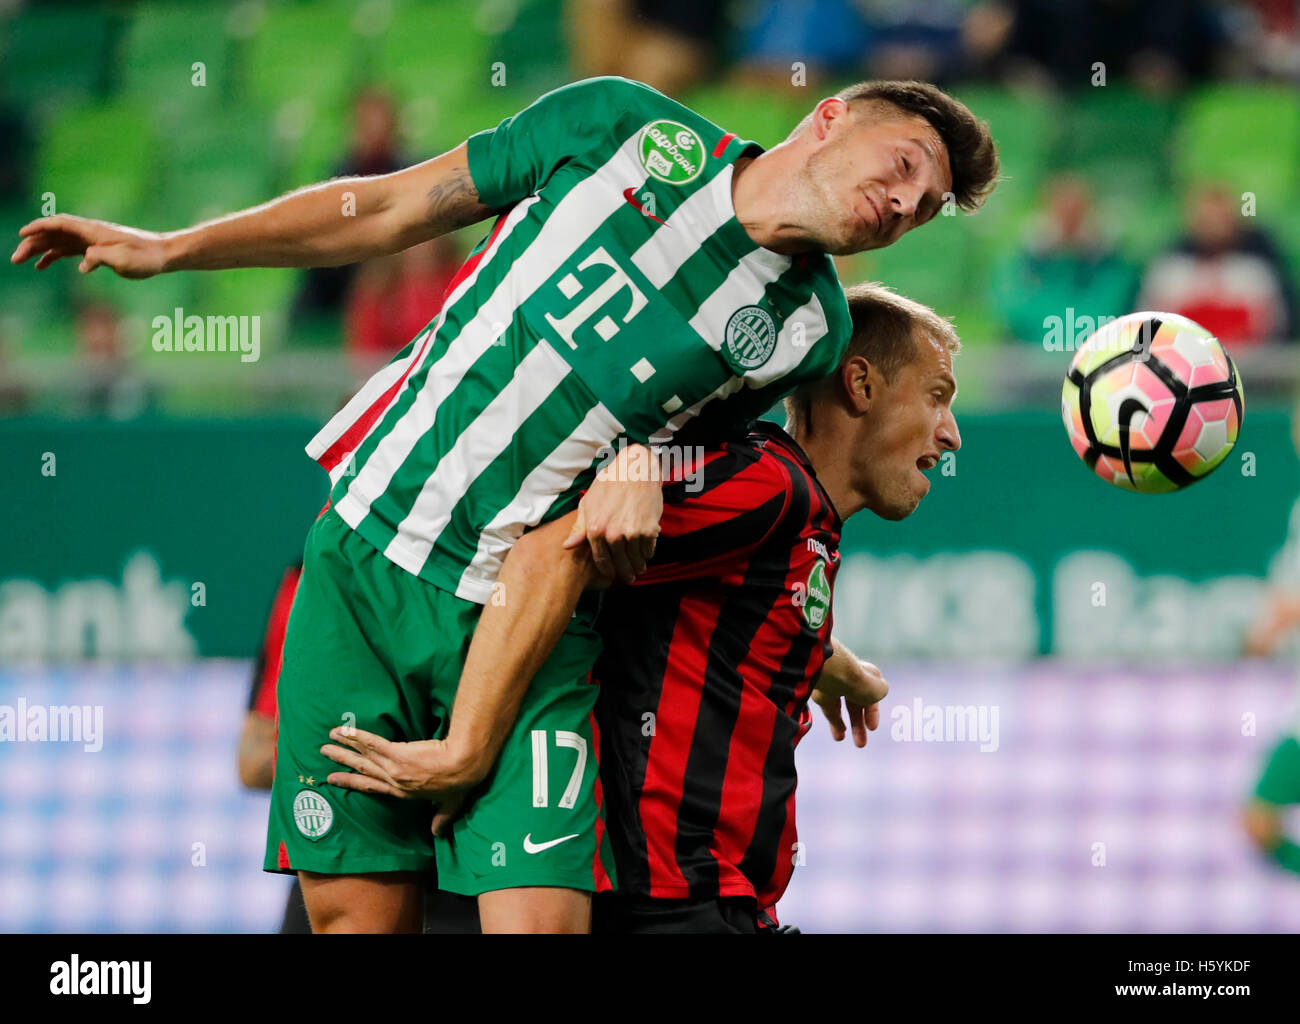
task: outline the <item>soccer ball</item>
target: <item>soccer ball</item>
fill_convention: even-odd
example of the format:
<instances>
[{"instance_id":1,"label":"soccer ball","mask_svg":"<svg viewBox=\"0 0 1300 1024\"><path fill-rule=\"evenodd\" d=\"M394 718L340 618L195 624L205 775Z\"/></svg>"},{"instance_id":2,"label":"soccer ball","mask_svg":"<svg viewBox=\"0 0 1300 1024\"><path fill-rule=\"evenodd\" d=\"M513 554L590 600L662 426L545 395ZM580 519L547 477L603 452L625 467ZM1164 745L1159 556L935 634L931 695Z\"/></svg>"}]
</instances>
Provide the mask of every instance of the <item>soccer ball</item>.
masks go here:
<instances>
[{"instance_id":1,"label":"soccer ball","mask_svg":"<svg viewBox=\"0 0 1300 1024\"><path fill-rule=\"evenodd\" d=\"M1160 493L1180 489L1200 480L1221 464L1236 443L1243 417L1244 396L1236 368L1217 339L1189 318L1158 312L1140 312L1121 317L1101 327L1078 349L1070 365L1062 391L1062 416L1072 446L1084 463L1106 482L1135 492Z\"/></svg>"}]
</instances>

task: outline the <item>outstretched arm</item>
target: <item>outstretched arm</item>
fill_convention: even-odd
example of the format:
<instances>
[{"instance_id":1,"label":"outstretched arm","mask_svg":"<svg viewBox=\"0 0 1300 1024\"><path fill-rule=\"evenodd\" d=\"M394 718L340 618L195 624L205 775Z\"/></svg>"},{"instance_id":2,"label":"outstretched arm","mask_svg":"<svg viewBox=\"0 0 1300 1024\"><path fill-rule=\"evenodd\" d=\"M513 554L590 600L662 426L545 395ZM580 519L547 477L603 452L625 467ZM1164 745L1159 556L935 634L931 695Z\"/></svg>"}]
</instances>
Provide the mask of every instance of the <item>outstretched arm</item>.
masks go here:
<instances>
[{"instance_id":1,"label":"outstretched arm","mask_svg":"<svg viewBox=\"0 0 1300 1024\"><path fill-rule=\"evenodd\" d=\"M508 553L498 577L498 591L505 599L485 606L466 657L445 740L395 742L353 727L337 727L329 733L336 745L323 746L322 753L353 771L331 773L326 780L332 785L395 796L434 798L440 805L432 827L436 833L454 816L467 793L488 774L514 723L527 687L555 646L573 614L583 588L600 580L588 545L567 548L562 545L578 517L576 511L524 535Z\"/></svg>"},{"instance_id":2,"label":"outstretched arm","mask_svg":"<svg viewBox=\"0 0 1300 1024\"><path fill-rule=\"evenodd\" d=\"M631 583L653 553L663 503L657 464L643 445L623 450L601 473L576 510L522 536L506 556L496 583L503 600L489 602L482 612L463 667L445 740L397 742L351 727L334 728L322 753L354 771L332 773L327 780L334 785L395 796L433 798L440 804L432 826L437 833L454 816L467 793L489 773L514 724L527 688L562 636L584 588L610 583L615 572ZM584 541L592 528L612 543L602 553ZM629 464L640 465L643 471L629 473Z\"/></svg>"},{"instance_id":3,"label":"outstretched arm","mask_svg":"<svg viewBox=\"0 0 1300 1024\"><path fill-rule=\"evenodd\" d=\"M469 172L466 143L445 154L397 172L380 176L339 178L297 190L275 200L183 230L160 233L64 214L37 219L20 228L21 241L10 259L15 265L37 256L36 269L42 270L60 258L80 255L83 274L103 265L125 278L145 278L168 271L269 267L335 266L396 252L489 217L494 211L482 204Z\"/></svg>"}]
</instances>

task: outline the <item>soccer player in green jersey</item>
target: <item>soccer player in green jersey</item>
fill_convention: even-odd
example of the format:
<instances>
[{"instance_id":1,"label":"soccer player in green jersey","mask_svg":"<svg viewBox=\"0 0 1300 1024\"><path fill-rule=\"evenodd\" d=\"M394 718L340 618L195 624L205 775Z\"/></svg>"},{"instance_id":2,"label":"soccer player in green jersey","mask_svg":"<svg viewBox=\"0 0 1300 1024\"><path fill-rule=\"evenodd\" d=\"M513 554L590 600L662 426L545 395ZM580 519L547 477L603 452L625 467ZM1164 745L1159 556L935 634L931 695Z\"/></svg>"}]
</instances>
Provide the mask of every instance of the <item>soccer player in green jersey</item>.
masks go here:
<instances>
[{"instance_id":1,"label":"soccer player in green jersey","mask_svg":"<svg viewBox=\"0 0 1300 1024\"><path fill-rule=\"evenodd\" d=\"M1249 836L1261 851L1287 870L1300 874L1300 841L1285 831L1284 808L1300 804L1300 720L1294 727L1279 739L1271 751L1262 773L1243 811L1243 823ZM1291 513L1287 538L1274 563L1273 580L1275 584L1265 603L1260 616L1247 634L1247 653L1259 656L1272 656L1293 633L1300 630L1300 500L1296 501ZM1300 456L1300 407L1299 403L1293 412L1292 425L1296 453Z\"/></svg>"},{"instance_id":2,"label":"soccer player in green jersey","mask_svg":"<svg viewBox=\"0 0 1300 1024\"><path fill-rule=\"evenodd\" d=\"M308 534L304 573L288 627L279 696L279 736L266 867L298 873L316 930L404 930L419 922L417 873L436 858L443 887L479 897L485 930L586 930L590 892L616 884L602 829L587 676L600 646L582 607L532 683L496 761L458 745L456 722L473 722L481 679L460 679L481 605L503 595L493 589L502 558L525 530L577 507L598 567L628 576L643 568L657 531L660 491L654 481L591 483L609 444L671 443L685 429L747 421L803 382L825 377L843 356L851 325L831 256L887 246L951 205L976 210L995 183L999 163L988 129L960 103L924 83L867 82L822 100L783 143L766 152L651 88L620 78L598 78L560 88L448 153L391 175L331 181L190 229L162 235L61 214L25 225L13 262L80 256L83 273L103 265L134 279L170 270L335 265L390 253L495 215L495 223L450 286L441 313L328 423L307 449L331 474L331 505ZM469 809L436 844L428 834L428 807L321 784L332 765L318 747L335 725L352 725L399 739L444 738L462 787L481 782Z\"/></svg>"}]
</instances>

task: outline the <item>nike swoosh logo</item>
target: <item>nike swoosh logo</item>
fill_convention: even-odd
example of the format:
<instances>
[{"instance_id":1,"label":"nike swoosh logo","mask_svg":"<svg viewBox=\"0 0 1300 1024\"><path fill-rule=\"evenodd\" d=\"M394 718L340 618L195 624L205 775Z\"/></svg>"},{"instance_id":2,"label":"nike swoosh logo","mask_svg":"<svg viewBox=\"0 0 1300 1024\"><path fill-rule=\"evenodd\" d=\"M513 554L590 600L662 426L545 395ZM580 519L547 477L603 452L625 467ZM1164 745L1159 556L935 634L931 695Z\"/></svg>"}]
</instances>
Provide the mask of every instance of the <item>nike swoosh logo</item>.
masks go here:
<instances>
[{"instance_id":1,"label":"nike swoosh logo","mask_svg":"<svg viewBox=\"0 0 1300 1024\"><path fill-rule=\"evenodd\" d=\"M1119 444L1121 456L1125 470L1131 482L1135 483L1131 467L1130 440L1131 420L1136 413L1149 414L1149 409L1139 400L1135 398L1129 398L1122 403L1118 412L1119 438Z\"/></svg>"},{"instance_id":2,"label":"nike swoosh logo","mask_svg":"<svg viewBox=\"0 0 1300 1024\"><path fill-rule=\"evenodd\" d=\"M576 833L538 844L531 841L531 832L524 837L523 844L524 851L529 854L535 854L560 844L577 837L579 834Z\"/></svg>"},{"instance_id":3,"label":"nike swoosh logo","mask_svg":"<svg viewBox=\"0 0 1300 1024\"><path fill-rule=\"evenodd\" d=\"M654 215L647 212L642 204L635 196L635 192L634 188L626 188L623 194L626 201L637 209L644 215L649 217L666 226L666 222Z\"/></svg>"}]
</instances>

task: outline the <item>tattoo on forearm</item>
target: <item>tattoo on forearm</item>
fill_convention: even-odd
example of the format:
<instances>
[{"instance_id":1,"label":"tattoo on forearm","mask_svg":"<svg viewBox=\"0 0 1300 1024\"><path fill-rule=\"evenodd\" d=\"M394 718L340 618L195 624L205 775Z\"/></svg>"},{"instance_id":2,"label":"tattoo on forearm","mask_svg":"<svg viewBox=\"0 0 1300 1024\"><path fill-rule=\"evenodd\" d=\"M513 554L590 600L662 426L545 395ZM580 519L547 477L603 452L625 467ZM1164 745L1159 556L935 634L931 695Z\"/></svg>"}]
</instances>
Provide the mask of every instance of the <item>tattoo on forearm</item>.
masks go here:
<instances>
[{"instance_id":1,"label":"tattoo on forearm","mask_svg":"<svg viewBox=\"0 0 1300 1024\"><path fill-rule=\"evenodd\" d=\"M431 188L427 194L426 216L429 221L450 230L466 226L488 217L493 211L479 202L479 196L466 167L455 167L447 179Z\"/></svg>"}]
</instances>

